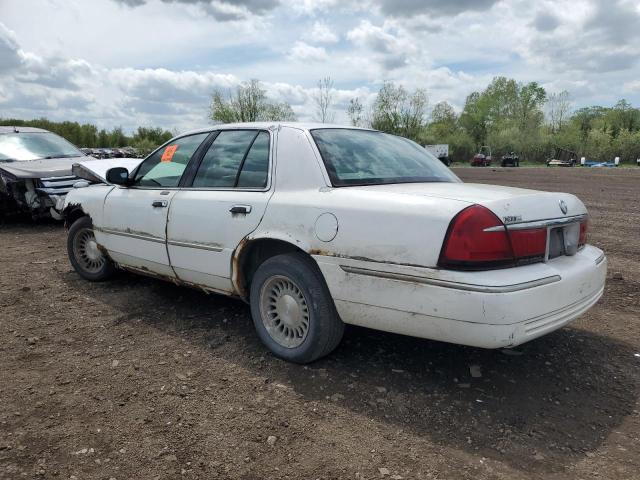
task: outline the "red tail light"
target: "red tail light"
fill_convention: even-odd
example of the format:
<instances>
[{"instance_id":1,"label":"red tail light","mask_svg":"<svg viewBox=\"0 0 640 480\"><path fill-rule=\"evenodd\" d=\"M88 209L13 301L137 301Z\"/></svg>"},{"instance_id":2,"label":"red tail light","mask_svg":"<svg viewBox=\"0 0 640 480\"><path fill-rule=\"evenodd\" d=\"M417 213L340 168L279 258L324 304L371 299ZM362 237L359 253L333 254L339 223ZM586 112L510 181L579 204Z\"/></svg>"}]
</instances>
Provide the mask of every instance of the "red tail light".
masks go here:
<instances>
[{"instance_id":1,"label":"red tail light","mask_svg":"<svg viewBox=\"0 0 640 480\"><path fill-rule=\"evenodd\" d=\"M519 262L542 260L546 252L547 234L546 228L508 231L501 220L487 208L479 205L474 205L465 209L456 215L450 224L439 259L439 266L444 268L477 270L512 266Z\"/></svg>"},{"instance_id":2,"label":"red tail light","mask_svg":"<svg viewBox=\"0 0 640 480\"><path fill-rule=\"evenodd\" d=\"M579 236L578 246L580 247L584 246L587 242L588 224L588 220L584 220L584 221L580 223L580 227Z\"/></svg>"},{"instance_id":3,"label":"red tail light","mask_svg":"<svg viewBox=\"0 0 640 480\"><path fill-rule=\"evenodd\" d=\"M546 250L547 232L547 228L538 228L540 229L514 230L508 232L511 240L514 256L517 259L536 257L544 257Z\"/></svg>"}]
</instances>

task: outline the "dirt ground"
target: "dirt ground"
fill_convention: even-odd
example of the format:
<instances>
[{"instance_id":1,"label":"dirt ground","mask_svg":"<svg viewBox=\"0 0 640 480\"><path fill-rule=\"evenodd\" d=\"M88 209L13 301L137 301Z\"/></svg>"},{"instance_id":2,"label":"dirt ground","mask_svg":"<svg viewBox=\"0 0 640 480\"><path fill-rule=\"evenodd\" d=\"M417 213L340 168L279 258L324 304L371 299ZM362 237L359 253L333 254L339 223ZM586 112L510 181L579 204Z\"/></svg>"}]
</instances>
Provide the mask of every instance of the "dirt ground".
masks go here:
<instances>
[{"instance_id":1,"label":"dirt ground","mask_svg":"<svg viewBox=\"0 0 640 480\"><path fill-rule=\"evenodd\" d=\"M605 249L610 263L606 293L600 303L572 325L517 349L514 354L463 347L350 327L339 349L327 358L305 367L285 363L268 354L255 337L246 304L126 273L103 285L85 282L70 268L65 251L65 231L60 225L12 221L0 227L0 478L102 479L211 479L215 478L368 479L521 479L640 478L640 169L459 169L455 171L465 180L579 194L592 213L591 243ZM470 366L481 371L481 377L470 376Z\"/></svg>"}]
</instances>

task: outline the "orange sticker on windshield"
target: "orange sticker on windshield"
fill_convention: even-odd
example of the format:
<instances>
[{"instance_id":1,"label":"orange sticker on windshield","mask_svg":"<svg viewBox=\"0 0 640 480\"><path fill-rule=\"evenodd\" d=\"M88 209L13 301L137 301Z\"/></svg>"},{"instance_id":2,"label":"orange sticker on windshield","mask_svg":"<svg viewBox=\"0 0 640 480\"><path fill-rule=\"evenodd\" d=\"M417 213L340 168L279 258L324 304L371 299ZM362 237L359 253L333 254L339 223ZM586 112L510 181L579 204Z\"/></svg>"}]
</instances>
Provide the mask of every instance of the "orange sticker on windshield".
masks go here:
<instances>
[{"instance_id":1,"label":"orange sticker on windshield","mask_svg":"<svg viewBox=\"0 0 640 480\"><path fill-rule=\"evenodd\" d=\"M178 148L178 145L173 144L175 145L168 145L165 149L163 153L161 158L161 162L171 162L173 157L175 153Z\"/></svg>"}]
</instances>

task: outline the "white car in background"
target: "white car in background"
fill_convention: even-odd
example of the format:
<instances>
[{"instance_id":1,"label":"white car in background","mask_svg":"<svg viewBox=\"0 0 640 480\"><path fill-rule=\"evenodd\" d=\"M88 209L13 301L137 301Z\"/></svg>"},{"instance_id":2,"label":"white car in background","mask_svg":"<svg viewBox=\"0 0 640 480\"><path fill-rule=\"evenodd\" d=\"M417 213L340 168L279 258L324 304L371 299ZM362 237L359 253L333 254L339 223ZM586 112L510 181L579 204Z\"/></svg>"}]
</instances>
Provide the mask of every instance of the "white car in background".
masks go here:
<instances>
[{"instance_id":1,"label":"white car in background","mask_svg":"<svg viewBox=\"0 0 640 480\"><path fill-rule=\"evenodd\" d=\"M69 228L68 253L77 272L87 280L102 281L121 268L249 301L255 327L261 340L275 355L294 362L309 362L331 352L339 343L347 323L391 332L485 348L516 346L562 327L591 307L603 293L607 262L602 251L586 243L587 209L574 195L464 183L423 148L409 140L371 130L336 126L289 123L251 123L215 126L176 137L147 157L139 166L99 172L100 162L87 162L81 167L105 183L75 189L67 195L64 211Z\"/></svg>"}]
</instances>

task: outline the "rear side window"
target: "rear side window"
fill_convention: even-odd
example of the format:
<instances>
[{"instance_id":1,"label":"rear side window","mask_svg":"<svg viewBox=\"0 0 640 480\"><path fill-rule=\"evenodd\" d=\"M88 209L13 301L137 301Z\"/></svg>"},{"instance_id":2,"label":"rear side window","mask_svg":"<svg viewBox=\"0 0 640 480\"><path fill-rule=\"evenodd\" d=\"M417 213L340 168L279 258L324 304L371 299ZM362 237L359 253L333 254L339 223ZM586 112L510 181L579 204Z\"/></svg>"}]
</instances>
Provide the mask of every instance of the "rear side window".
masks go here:
<instances>
[{"instance_id":1,"label":"rear side window","mask_svg":"<svg viewBox=\"0 0 640 480\"><path fill-rule=\"evenodd\" d=\"M246 188L264 188L267 183L269 159L269 134L266 132L260 132L254 141L246 157L238 178L237 187Z\"/></svg>"},{"instance_id":2,"label":"rear side window","mask_svg":"<svg viewBox=\"0 0 640 480\"><path fill-rule=\"evenodd\" d=\"M176 139L154 153L143 162L137 172L134 181L134 185L149 187L177 187L184 171L192 156L200 145L209 134L205 133L192 135Z\"/></svg>"},{"instance_id":3,"label":"rear side window","mask_svg":"<svg viewBox=\"0 0 640 480\"><path fill-rule=\"evenodd\" d=\"M192 186L196 188L262 188L266 186L269 161L269 134L263 131L249 130L227 130L220 132L203 158L195 177Z\"/></svg>"},{"instance_id":4,"label":"rear side window","mask_svg":"<svg viewBox=\"0 0 640 480\"><path fill-rule=\"evenodd\" d=\"M318 148L334 186L363 185L422 182L460 182L457 177L437 159L423 148L408 139L376 131L349 129L329 129L312 129L311 134Z\"/></svg>"}]
</instances>

